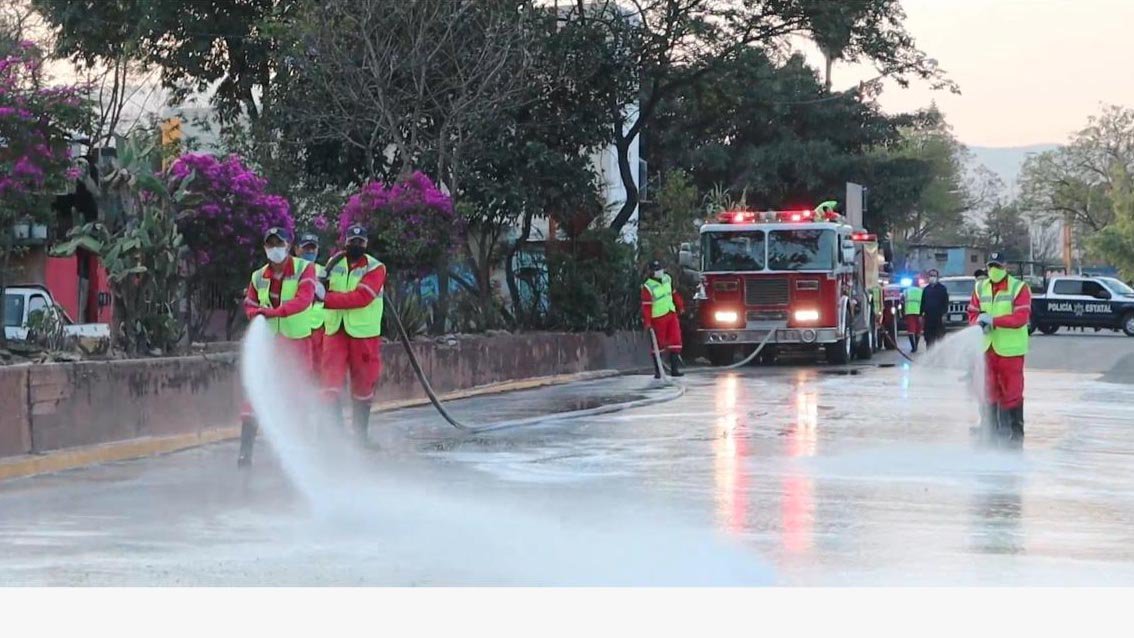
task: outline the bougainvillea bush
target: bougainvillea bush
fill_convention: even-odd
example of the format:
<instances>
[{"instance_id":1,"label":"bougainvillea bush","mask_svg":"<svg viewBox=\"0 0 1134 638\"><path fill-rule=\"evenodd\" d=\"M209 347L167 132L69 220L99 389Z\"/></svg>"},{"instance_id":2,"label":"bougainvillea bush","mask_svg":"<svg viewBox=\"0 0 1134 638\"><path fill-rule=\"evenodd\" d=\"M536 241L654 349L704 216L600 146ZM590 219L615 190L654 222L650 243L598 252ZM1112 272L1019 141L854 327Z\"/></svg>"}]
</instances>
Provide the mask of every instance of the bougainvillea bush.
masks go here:
<instances>
[{"instance_id":1,"label":"bougainvillea bush","mask_svg":"<svg viewBox=\"0 0 1134 638\"><path fill-rule=\"evenodd\" d=\"M233 310L254 269L266 263L263 247L263 236L270 227L284 227L294 232L294 222L286 199L266 192L267 181L245 166L240 157L233 154L221 160L210 154L191 153L180 156L169 168L166 177L170 192L181 190L187 194L179 204L178 225L188 249L188 279L192 293L210 292L222 295L223 309ZM199 315L194 318L194 323L203 318Z\"/></svg>"},{"instance_id":2,"label":"bougainvillea bush","mask_svg":"<svg viewBox=\"0 0 1134 638\"><path fill-rule=\"evenodd\" d=\"M440 191L428 177L420 172L415 172L408 178L392 185L374 182L364 185L358 193L352 196L340 214L339 223L340 237L351 224L360 223L369 229L371 252L392 268L421 274L441 262L443 257L455 250L464 235L465 228L463 220L455 214L451 198Z\"/></svg>"},{"instance_id":3,"label":"bougainvillea bush","mask_svg":"<svg viewBox=\"0 0 1134 638\"><path fill-rule=\"evenodd\" d=\"M43 71L44 56L36 44L26 41L8 49L0 50L0 292L3 287L8 257L12 250L12 225L23 219L43 220L50 212L50 206L57 193L62 192L75 175L68 143L70 134L84 129L89 119L90 109L82 86L48 86ZM3 308L0 306L0 324L3 324Z\"/></svg>"},{"instance_id":4,"label":"bougainvillea bush","mask_svg":"<svg viewBox=\"0 0 1134 638\"><path fill-rule=\"evenodd\" d=\"M83 88L76 86L47 86L43 71L44 55L33 43L25 41L10 51L0 51L0 227L6 232L17 219L25 217L39 218L47 213L56 194L65 188L73 173L68 137L84 128L90 112Z\"/></svg>"}]
</instances>

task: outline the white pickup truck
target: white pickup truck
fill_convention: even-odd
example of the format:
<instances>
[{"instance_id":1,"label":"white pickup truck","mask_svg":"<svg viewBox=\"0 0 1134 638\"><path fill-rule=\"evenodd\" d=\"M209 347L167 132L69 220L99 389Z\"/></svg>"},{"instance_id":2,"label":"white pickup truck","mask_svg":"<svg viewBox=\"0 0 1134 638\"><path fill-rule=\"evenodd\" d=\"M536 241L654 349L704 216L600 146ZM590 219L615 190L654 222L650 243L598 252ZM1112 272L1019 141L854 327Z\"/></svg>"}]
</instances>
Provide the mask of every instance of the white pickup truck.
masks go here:
<instances>
[{"instance_id":1,"label":"white pickup truck","mask_svg":"<svg viewBox=\"0 0 1134 638\"><path fill-rule=\"evenodd\" d=\"M46 287L39 285L17 285L4 288L3 302L5 306L4 321L5 336L8 340L19 341L28 340L30 331L29 325L32 314L42 310L58 312L63 331L66 336L101 339L110 339L110 326L104 323L77 324L57 305Z\"/></svg>"}]
</instances>

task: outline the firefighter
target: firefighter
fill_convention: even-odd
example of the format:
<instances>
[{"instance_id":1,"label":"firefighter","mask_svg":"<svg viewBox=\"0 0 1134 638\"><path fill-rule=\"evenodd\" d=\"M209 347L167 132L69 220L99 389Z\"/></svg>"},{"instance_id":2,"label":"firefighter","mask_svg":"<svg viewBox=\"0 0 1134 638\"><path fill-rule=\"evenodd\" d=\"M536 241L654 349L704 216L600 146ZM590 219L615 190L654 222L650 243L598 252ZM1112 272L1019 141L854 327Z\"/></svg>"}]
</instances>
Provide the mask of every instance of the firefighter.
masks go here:
<instances>
[{"instance_id":1,"label":"firefighter","mask_svg":"<svg viewBox=\"0 0 1134 638\"><path fill-rule=\"evenodd\" d=\"M642 312L643 322L647 331L653 330L659 349L669 353L671 376L684 376L680 369L680 355L682 351L682 338L678 314L684 310L684 305L680 296L673 290L672 279L664 270L660 262L654 259L648 266L650 274L643 285L641 292ZM661 379L661 371L658 366L657 357L654 357L655 378Z\"/></svg>"},{"instance_id":2,"label":"firefighter","mask_svg":"<svg viewBox=\"0 0 1134 638\"><path fill-rule=\"evenodd\" d=\"M934 343L944 337L945 331L944 320L949 304L949 294L947 288L939 282L939 273L935 269L928 272L929 283L925 287L922 292L921 308L924 319L924 324L923 328L927 349L932 347Z\"/></svg>"},{"instance_id":3,"label":"firefighter","mask_svg":"<svg viewBox=\"0 0 1134 638\"><path fill-rule=\"evenodd\" d=\"M971 298L968 310L970 325L980 325L985 332L984 343L986 367L986 400L983 412L983 426L990 437L1017 448L1022 446L1024 434L1023 396L1024 386L1024 362L1029 340L1028 330L1031 308L1031 293L1028 285L1023 281L1008 274L1004 267L1004 259L997 253L992 253L988 260L987 278L980 281Z\"/></svg>"},{"instance_id":4,"label":"firefighter","mask_svg":"<svg viewBox=\"0 0 1134 638\"><path fill-rule=\"evenodd\" d=\"M306 313L316 295L317 282L313 265L297 257L289 257L289 249L292 238L291 232L284 228L272 227L265 233L263 245L269 264L253 272L244 303L245 313L249 320L257 316L265 317L270 331L279 337L278 345L295 358L295 362L310 370L314 368L310 347L311 323ZM240 449L237 467L248 467L251 463L254 443L258 427L250 405L246 401L242 409Z\"/></svg>"},{"instance_id":5,"label":"firefighter","mask_svg":"<svg viewBox=\"0 0 1134 638\"><path fill-rule=\"evenodd\" d=\"M324 299L324 337L322 359L323 387L337 418L341 419L340 392L349 373L352 404L352 422L360 443L367 443L370 411L381 369L381 331L383 311L383 290L387 274L385 265L367 253L368 233L364 226L354 225L345 232L344 251L328 261L326 270L328 279Z\"/></svg>"},{"instance_id":6,"label":"firefighter","mask_svg":"<svg viewBox=\"0 0 1134 638\"><path fill-rule=\"evenodd\" d=\"M908 287L904 292L904 311L908 336L912 352L917 352L922 332L922 289L916 284Z\"/></svg>"},{"instance_id":7,"label":"firefighter","mask_svg":"<svg viewBox=\"0 0 1134 638\"><path fill-rule=\"evenodd\" d=\"M310 344L312 360L317 369L321 368L322 354L322 346L324 339L324 302L316 298L307 312L311 321L312 333L310 339ZM317 281L325 282L327 277L325 266L318 264L319 248L319 239L317 235L312 233L307 233L300 236L296 249L297 256L314 265Z\"/></svg>"}]
</instances>

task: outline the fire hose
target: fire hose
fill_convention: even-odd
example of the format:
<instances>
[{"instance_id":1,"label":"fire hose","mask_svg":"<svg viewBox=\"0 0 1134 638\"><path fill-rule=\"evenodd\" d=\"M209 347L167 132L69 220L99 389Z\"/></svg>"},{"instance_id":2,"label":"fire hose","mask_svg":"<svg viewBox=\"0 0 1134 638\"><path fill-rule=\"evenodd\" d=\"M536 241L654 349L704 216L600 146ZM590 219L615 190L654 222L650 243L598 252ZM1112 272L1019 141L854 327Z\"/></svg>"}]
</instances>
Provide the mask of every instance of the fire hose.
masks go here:
<instances>
[{"instance_id":1,"label":"fire hose","mask_svg":"<svg viewBox=\"0 0 1134 638\"><path fill-rule=\"evenodd\" d=\"M403 346L412 367L430 402L444 420L450 425L463 433L476 434L544 423L574 419L611 413L673 401L683 396L686 390L684 385L675 382L663 372L662 383L672 389L663 395L648 397L631 401L609 404L586 409L562 412L480 425L470 424L457 419L450 413L436 394L415 355L408 335L393 304L387 298L385 308L394 320L400 342ZM653 355L660 370L661 362L657 350L657 343L650 331L655 347Z\"/></svg>"}]
</instances>

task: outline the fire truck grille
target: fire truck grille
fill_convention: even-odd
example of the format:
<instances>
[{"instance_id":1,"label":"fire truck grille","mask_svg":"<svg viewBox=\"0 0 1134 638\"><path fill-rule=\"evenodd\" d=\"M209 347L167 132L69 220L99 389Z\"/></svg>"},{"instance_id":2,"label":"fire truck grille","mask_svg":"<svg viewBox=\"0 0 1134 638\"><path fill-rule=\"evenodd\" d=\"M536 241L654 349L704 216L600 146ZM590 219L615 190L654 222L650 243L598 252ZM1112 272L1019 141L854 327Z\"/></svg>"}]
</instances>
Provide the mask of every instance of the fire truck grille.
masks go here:
<instances>
[{"instance_id":1,"label":"fire truck grille","mask_svg":"<svg viewBox=\"0 0 1134 638\"><path fill-rule=\"evenodd\" d=\"M748 279L745 283L745 305L789 305L789 280L785 278L762 278L760 279Z\"/></svg>"},{"instance_id":2,"label":"fire truck grille","mask_svg":"<svg viewBox=\"0 0 1134 638\"><path fill-rule=\"evenodd\" d=\"M746 317L748 321L754 321L758 322L763 321L785 321L788 319L788 315L787 311L748 311Z\"/></svg>"}]
</instances>

